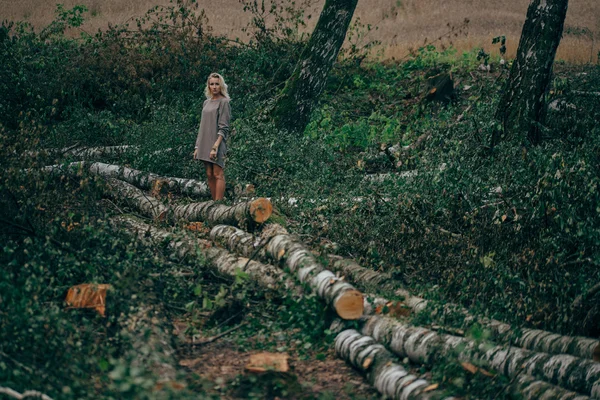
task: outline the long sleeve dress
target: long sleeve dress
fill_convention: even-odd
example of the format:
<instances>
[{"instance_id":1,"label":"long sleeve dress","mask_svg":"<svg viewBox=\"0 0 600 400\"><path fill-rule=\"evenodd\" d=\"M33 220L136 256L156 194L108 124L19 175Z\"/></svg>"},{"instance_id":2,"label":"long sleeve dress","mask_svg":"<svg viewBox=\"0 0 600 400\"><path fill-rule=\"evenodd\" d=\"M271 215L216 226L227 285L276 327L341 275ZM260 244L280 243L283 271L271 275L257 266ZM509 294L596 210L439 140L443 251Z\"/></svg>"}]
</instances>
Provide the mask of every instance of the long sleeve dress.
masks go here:
<instances>
[{"instance_id":1,"label":"long sleeve dress","mask_svg":"<svg viewBox=\"0 0 600 400\"><path fill-rule=\"evenodd\" d=\"M209 98L204 102L202 112L201 121L195 146L198 150L195 159L209 162L217 164L222 168L224 167L224 157L227 151L226 141L230 130L230 124L231 112L229 99L224 97L214 100ZM216 161L210 158L210 152L219 135L223 137L218 149Z\"/></svg>"}]
</instances>

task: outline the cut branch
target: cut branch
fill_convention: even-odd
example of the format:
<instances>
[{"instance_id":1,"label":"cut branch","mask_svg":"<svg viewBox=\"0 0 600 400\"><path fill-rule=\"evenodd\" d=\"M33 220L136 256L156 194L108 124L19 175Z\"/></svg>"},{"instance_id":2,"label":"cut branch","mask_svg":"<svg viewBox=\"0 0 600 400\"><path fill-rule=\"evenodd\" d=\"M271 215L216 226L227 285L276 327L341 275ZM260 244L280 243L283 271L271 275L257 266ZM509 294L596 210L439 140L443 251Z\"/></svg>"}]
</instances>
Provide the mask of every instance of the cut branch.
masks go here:
<instances>
[{"instance_id":1,"label":"cut branch","mask_svg":"<svg viewBox=\"0 0 600 400\"><path fill-rule=\"evenodd\" d=\"M32 390L28 390L22 393L22 394L10 388L6 387L0 387L0 394L4 394L13 398L20 400L28 398L36 398L44 400L52 400L52 398L40 392Z\"/></svg>"}]
</instances>

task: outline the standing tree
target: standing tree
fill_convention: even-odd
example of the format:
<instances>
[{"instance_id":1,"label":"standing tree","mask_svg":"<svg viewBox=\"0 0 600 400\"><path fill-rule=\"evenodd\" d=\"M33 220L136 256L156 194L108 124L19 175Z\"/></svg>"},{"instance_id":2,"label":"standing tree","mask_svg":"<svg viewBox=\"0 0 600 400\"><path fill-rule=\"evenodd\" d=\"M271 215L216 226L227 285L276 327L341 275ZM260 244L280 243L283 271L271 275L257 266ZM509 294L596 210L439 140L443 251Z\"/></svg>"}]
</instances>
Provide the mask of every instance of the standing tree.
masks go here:
<instances>
[{"instance_id":1,"label":"standing tree","mask_svg":"<svg viewBox=\"0 0 600 400\"><path fill-rule=\"evenodd\" d=\"M325 86L328 75L337 57L346 35L347 30L355 10L358 0L326 0L325 4L315 29L296 66L292 75L287 81L274 106L272 112L274 117L281 126L295 132L302 132L307 125L314 106Z\"/></svg>"},{"instance_id":2,"label":"standing tree","mask_svg":"<svg viewBox=\"0 0 600 400\"><path fill-rule=\"evenodd\" d=\"M538 144L541 140L541 134L540 127L544 124L546 115L545 97L549 86L554 59L562 34L568 4L568 0L532 0L528 9L517 52L517 57L512 66L503 96L498 106L496 117L502 125L501 131L495 130L492 140L492 147L500 141L502 132L505 138L512 137L519 137L527 140L532 144Z\"/></svg>"}]
</instances>

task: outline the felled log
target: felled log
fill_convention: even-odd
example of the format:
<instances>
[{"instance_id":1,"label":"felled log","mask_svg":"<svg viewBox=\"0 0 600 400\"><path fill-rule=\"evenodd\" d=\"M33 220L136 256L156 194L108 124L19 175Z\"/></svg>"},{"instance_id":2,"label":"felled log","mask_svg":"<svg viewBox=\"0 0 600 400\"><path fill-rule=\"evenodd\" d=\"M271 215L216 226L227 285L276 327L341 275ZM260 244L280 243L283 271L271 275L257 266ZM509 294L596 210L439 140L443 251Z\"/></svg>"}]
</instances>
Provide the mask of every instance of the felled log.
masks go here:
<instances>
[{"instance_id":1,"label":"felled log","mask_svg":"<svg viewBox=\"0 0 600 400\"><path fill-rule=\"evenodd\" d=\"M89 158L96 158L108 155L118 155L130 151L134 151L139 149L139 146L131 145L123 145L119 146L77 147L57 150L61 155L69 155L74 157Z\"/></svg>"},{"instance_id":2,"label":"felled log","mask_svg":"<svg viewBox=\"0 0 600 400\"><path fill-rule=\"evenodd\" d=\"M229 206L211 201L202 202L176 206L172 208L173 215L178 219L188 220L189 221L202 220L211 224L245 225L248 221L261 224L268 220L272 213L273 208L271 202L263 197L257 199Z\"/></svg>"},{"instance_id":3,"label":"felled log","mask_svg":"<svg viewBox=\"0 0 600 400\"><path fill-rule=\"evenodd\" d=\"M394 283L394 278L389 274L375 271L371 269L363 267L355 261L350 259L346 259L336 256L330 256L330 266L332 270L340 273L346 277L357 286L367 287L371 286L376 287L380 290L389 291L393 290L398 285Z\"/></svg>"},{"instance_id":4,"label":"felled log","mask_svg":"<svg viewBox=\"0 0 600 400\"><path fill-rule=\"evenodd\" d=\"M97 162L92 163L83 161L77 161L64 166L60 165L45 166L44 170L51 172L58 172L71 173L85 170L94 175L116 178L127 182L139 188L149 190L154 188L158 185L180 193L192 196L205 197L210 197L210 189L206 183L197 180L173 177L165 177L152 173L141 171L128 167Z\"/></svg>"},{"instance_id":5,"label":"felled log","mask_svg":"<svg viewBox=\"0 0 600 400\"><path fill-rule=\"evenodd\" d=\"M347 329L338 334L335 340L335 351L340 358L352 365L366 376L373 387L380 393L388 398L399 399L453 399L453 397L444 397L441 390L437 390L437 385L431 385L425 380L411 374L399 364L395 363L394 357L380 344L376 343L372 337L364 336L353 329Z\"/></svg>"},{"instance_id":6,"label":"felled log","mask_svg":"<svg viewBox=\"0 0 600 400\"><path fill-rule=\"evenodd\" d=\"M401 358L407 357L412 361L418 364L432 365L446 358L456 358L460 361L471 362L486 369L492 369L513 378L524 372L539 379L556 384L566 389L594 396L600 393L593 385L600 379L600 363L563 354L555 355L540 353L513 347L494 346L487 343L481 343L462 337L438 333L425 328L407 325L390 318L375 316L365 317L361 333L372 337L378 342L384 345Z\"/></svg>"},{"instance_id":7,"label":"felled log","mask_svg":"<svg viewBox=\"0 0 600 400\"><path fill-rule=\"evenodd\" d=\"M569 354L580 358L600 361L600 340L578 336L567 336L536 329L522 328L519 335L514 334L515 328L508 324L492 319L473 316L464 308L454 304L447 304L435 310L441 318L455 314L460 315L464 320L465 327L477 324L490 331L494 340L503 343L507 343L533 351L554 354ZM425 312L432 312L427 308L432 302L413 295L405 289L396 289L395 294L404 298L401 303L412 310L414 314ZM395 307L398 302L388 300L382 297L372 296L370 305L366 305L365 314L374 314L378 305L385 305ZM350 261L346 261L334 264L333 269L343 272L351 277L363 268Z\"/></svg>"},{"instance_id":8,"label":"felled log","mask_svg":"<svg viewBox=\"0 0 600 400\"><path fill-rule=\"evenodd\" d=\"M108 178L108 185L110 189L107 193L119 202L124 202L133 208L137 209L145 215L150 217L153 219L163 221L166 217L168 209L164 204L154 197L146 194L136 187L126 182L113 178Z\"/></svg>"},{"instance_id":9,"label":"felled log","mask_svg":"<svg viewBox=\"0 0 600 400\"><path fill-rule=\"evenodd\" d=\"M301 283L309 285L320 298L324 299L329 306L343 319L358 319L363 313L363 294L348 283L343 281L321 265L305 246L297 241L290 235L281 234L273 237L266 245L266 251L269 256L289 269L298 279Z\"/></svg>"},{"instance_id":10,"label":"felled log","mask_svg":"<svg viewBox=\"0 0 600 400\"><path fill-rule=\"evenodd\" d=\"M235 227L228 225L218 225L213 227L210 233L210 239L235 253L247 257L252 257L255 251L259 250L258 247L258 240L251 234ZM262 254L258 255L258 259L264 259L265 255L264 248L262 249Z\"/></svg>"},{"instance_id":11,"label":"felled log","mask_svg":"<svg viewBox=\"0 0 600 400\"><path fill-rule=\"evenodd\" d=\"M81 158L97 158L108 155L118 155L126 152L139 150L139 146L133 145L109 146L87 147L80 146L78 144L60 149L58 148L48 148L38 151L27 151L26 156L33 156L42 154L46 154L52 156L69 156Z\"/></svg>"},{"instance_id":12,"label":"felled log","mask_svg":"<svg viewBox=\"0 0 600 400\"><path fill-rule=\"evenodd\" d=\"M263 264L256 261L250 261L246 258L236 256L224 249L215 247L208 241L198 239L194 240L183 237L177 237L168 231L156 228L127 217L116 217L111 220L116 226L124 228L129 232L157 243L168 242L168 248L181 258L190 257L194 258L201 254L208 267L215 270L224 275L235 277L238 271L246 273L262 287L277 290L292 286L287 280L285 273L280 269L268 264Z\"/></svg>"},{"instance_id":13,"label":"felled log","mask_svg":"<svg viewBox=\"0 0 600 400\"><path fill-rule=\"evenodd\" d=\"M300 243L287 234L280 228L272 230L273 236L269 235L263 236L262 242L266 244L263 253L256 254L260 257L268 257L281 263L293 273L301 283L309 285L318 296L322 299L343 319L358 319L363 313L363 295L351 285L338 278L331 272L318 263L315 257ZM212 239L225 245L231 250L247 256L254 252L253 237L245 232L235 228L215 227L211 232Z\"/></svg>"}]
</instances>

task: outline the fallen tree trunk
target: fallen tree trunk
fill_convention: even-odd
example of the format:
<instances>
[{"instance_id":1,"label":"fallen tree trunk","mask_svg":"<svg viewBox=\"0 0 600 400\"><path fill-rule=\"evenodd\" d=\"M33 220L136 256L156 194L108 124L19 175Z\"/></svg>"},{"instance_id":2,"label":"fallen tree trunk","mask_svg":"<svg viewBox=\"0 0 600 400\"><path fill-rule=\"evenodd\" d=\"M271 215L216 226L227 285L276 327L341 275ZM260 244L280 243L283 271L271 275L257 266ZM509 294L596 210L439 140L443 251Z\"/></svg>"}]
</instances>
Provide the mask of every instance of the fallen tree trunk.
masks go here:
<instances>
[{"instance_id":1,"label":"fallen tree trunk","mask_svg":"<svg viewBox=\"0 0 600 400\"><path fill-rule=\"evenodd\" d=\"M167 207L154 197L146 195L138 188L126 182L113 178L109 178L108 181L109 191L106 191L108 195L119 201L124 202L130 206L139 210L144 214L156 220L164 221L168 211Z\"/></svg>"},{"instance_id":2,"label":"fallen tree trunk","mask_svg":"<svg viewBox=\"0 0 600 400\"><path fill-rule=\"evenodd\" d=\"M250 221L261 224L268 220L272 213L273 208L271 202L263 197L257 199L230 206L209 201L176 206L172 208L173 215L177 218L190 221L201 220L213 224L245 225Z\"/></svg>"},{"instance_id":3,"label":"fallen tree trunk","mask_svg":"<svg viewBox=\"0 0 600 400\"><path fill-rule=\"evenodd\" d=\"M224 249L215 247L208 241L177 237L170 232L155 228L150 225L139 222L131 218L119 217L111 219L117 227L122 227L132 234L146 237L156 243L168 242L168 248L179 257L183 259L187 257L196 258L200 254L204 259L208 267L215 270L224 275L235 277L238 271L244 272L264 288L278 290L294 286L287 279L286 274L280 269L268 264L263 264L256 261L252 261L247 258L235 256Z\"/></svg>"},{"instance_id":4,"label":"fallen tree trunk","mask_svg":"<svg viewBox=\"0 0 600 400\"><path fill-rule=\"evenodd\" d=\"M309 285L315 292L322 299L343 319L358 319L363 313L363 295L351 285L338 278L330 271L325 269L305 247L296 241L289 235L281 232L286 230L276 225L272 233L263 235L261 241L265 251L257 253L260 257L268 257L284 264L298 279L301 283ZM215 227L211 232L212 239L225 245L232 251L247 255L255 252L255 246L253 236L243 231L230 227Z\"/></svg>"},{"instance_id":5,"label":"fallen tree trunk","mask_svg":"<svg viewBox=\"0 0 600 400\"><path fill-rule=\"evenodd\" d=\"M265 259L265 253L264 248L259 249L259 244L253 235L235 227L228 225L218 225L213 227L210 233L211 240L225 247L234 253L239 254L245 257L252 257L257 250L263 252L257 253L259 259Z\"/></svg>"},{"instance_id":6,"label":"fallen tree trunk","mask_svg":"<svg viewBox=\"0 0 600 400\"><path fill-rule=\"evenodd\" d=\"M563 354L555 355L534 352L519 348L508 348L501 346L493 346L488 343L480 343L461 337L438 333L425 328L409 326L391 318L372 316L364 319L364 324L361 330L362 334L371 336L401 358L407 357L412 361L418 364L432 365L443 360L456 357L460 361L470 362L487 369L493 369L510 377L515 377L524 372L535 377L571 390L594 396L600 394L593 386L600 378L600 363Z\"/></svg>"},{"instance_id":7,"label":"fallen tree trunk","mask_svg":"<svg viewBox=\"0 0 600 400\"><path fill-rule=\"evenodd\" d=\"M441 318L457 315L464 319L464 326L468 327L477 324L490 330L494 339L499 342L506 343L534 351L553 354L569 354L573 356L596 361L600 361L600 340L577 336L565 336L542 330L523 328L520 335L514 334L515 329L509 324L487 318L479 318L472 315L465 309L455 304L445 304L434 311ZM352 282L359 282L359 280L354 280L354 276L362 276L374 282L386 279L377 277L369 270L350 260L340 260L333 263L332 269L340 272L350 277ZM404 298L399 302L411 309L414 314L429 312L428 305L437 306L427 300L412 295L406 289L396 289L395 294ZM390 308L395 308L398 302L375 296L371 296L370 305L365 308L365 314L374 314L378 305L386 305Z\"/></svg>"},{"instance_id":8,"label":"fallen tree trunk","mask_svg":"<svg viewBox=\"0 0 600 400\"><path fill-rule=\"evenodd\" d=\"M119 146L90 147L80 147L61 149L56 149L57 153L64 155L69 155L74 157L87 158L96 158L108 155L117 155L122 154L126 152L139 149L139 146L131 145L123 145Z\"/></svg>"},{"instance_id":9,"label":"fallen tree trunk","mask_svg":"<svg viewBox=\"0 0 600 400\"><path fill-rule=\"evenodd\" d=\"M197 180L173 177L165 177L152 173L141 171L127 167L97 162L92 163L83 161L79 161L65 165L54 165L44 167L44 170L51 172L77 172L82 170L86 170L93 175L116 178L127 182L139 188L148 190L160 186L165 186L169 189L186 195L202 197L210 197L210 190L206 183Z\"/></svg>"},{"instance_id":10,"label":"fallen tree trunk","mask_svg":"<svg viewBox=\"0 0 600 400\"><path fill-rule=\"evenodd\" d=\"M289 269L298 279L301 283L309 285L319 297L325 300L328 305L343 319L358 319L363 313L364 307L362 293L346 282L336 277L333 273L322 266L304 245L296 241L291 235L279 234L270 239L265 247L267 255Z\"/></svg>"},{"instance_id":11,"label":"fallen tree trunk","mask_svg":"<svg viewBox=\"0 0 600 400\"><path fill-rule=\"evenodd\" d=\"M335 340L335 347L336 353L340 358L349 363L364 374L366 374L369 381L382 395L394 399L438 399L442 398L453 399L453 397L444 397L442 391L436 390L437 386L431 385L425 380L411 374L398 364L394 363L394 358L382 345L377 343L372 337L362 335L354 329L347 329L338 334Z\"/></svg>"}]
</instances>

